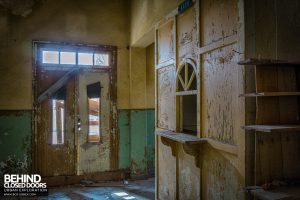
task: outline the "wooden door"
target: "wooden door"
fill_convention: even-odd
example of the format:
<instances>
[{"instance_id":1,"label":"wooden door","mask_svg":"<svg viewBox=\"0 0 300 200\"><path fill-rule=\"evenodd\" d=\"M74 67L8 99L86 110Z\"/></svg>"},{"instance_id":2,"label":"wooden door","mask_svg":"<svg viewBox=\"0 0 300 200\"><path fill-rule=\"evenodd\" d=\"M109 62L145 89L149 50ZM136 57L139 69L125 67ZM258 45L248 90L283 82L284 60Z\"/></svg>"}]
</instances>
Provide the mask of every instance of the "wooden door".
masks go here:
<instances>
[{"instance_id":1,"label":"wooden door","mask_svg":"<svg viewBox=\"0 0 300 200\"><path fill-rule=\"evenodd\" d=\"M75 119L75 77L68 80L67 84L52 96L42 102L37 106L36 113L36 146L34 156L37 173L45 177L68 175L75 175L75 135L74 137L75 129L74 123ZM38 68L37 71L37 81L36 88L39 94L47 89L64 75L68 71L64 70L58 70Z\"/></svg>"},{"instance_id":2,"label":"wooden door","mask_svg":"<svg viewBox=\"0 0 300 200\"><path fill-rule=\"evenodd\" d=\"M83 72L78 75L78 99L77 103L78 109L78 123L80 123L80 127L77 134L78 154L78 174L84 174L110 170L113 158L111 156L112 150L111 139L112 125L111 99L110 90L110 73L107 71L100 71L87 71Z\"/></svg>"}]
</instances>

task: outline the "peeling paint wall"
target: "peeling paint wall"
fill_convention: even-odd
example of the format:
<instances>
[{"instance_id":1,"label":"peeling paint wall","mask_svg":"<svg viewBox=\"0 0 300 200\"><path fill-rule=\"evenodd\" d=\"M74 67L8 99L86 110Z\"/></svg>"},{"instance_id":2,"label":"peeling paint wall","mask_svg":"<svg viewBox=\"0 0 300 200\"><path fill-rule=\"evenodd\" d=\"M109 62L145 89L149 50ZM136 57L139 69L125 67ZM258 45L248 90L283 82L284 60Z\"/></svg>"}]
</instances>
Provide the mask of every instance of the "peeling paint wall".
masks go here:
<instances>
[{"instance_id":1,"label":"peeling paint wall","mask_svg":"<svg viewBox=\"0 0 300 200\"><path fill-rule=\"evenodd\" d=\"M129 60L127 47L129 35L129 21L128 12L129 2L125 0L99 1L95 0L85 1L54 0L52 1L35 1L35 4L30 7L32 11L24 17L18 14L14 14L0 4L0 58L0 71L2 75L0 81L0 109L32 109L32 90L31 86L32 76L32 40L55 41L67 41L77 43L112 45L118 46L118 95L118 108L128 108L129 104L128 92L129 86L128 75L129 67L128 69ZM17 7L22 7L24 1L15 1ZM30 0L26 0L26 2L33 2Z\"/></svg>"},{"instance_id":2,"label":"peeling paint wall","mask_svg":"<svg viewBox=\"0 0 300 200\"><path fill-rule=\"evenodd\" d=\"M154 45L139 51L132 51L132 55L129 54L130 24L130 2L126 0L98 1L97 0L81 1L77 0L73 1L65 0L37 1L30 0L18 1L0 0L0 70L1 74L0 85L0 110L15 110L32 109L32 40L37 40L110 45L118 46L117 61L117 107L119 115L119 167L123 169L132 167L136 172L140 171L145 175L148 170L153 171L154 165L154 64ZM8 119L1 119L1 122L20 120L31 128L31 122L17 116L13 116ZM98 160L96 165L101 165L102 170L108 169L103 160ZM96 158L89 154L83 157L96 162ZM95 171L86 165L87 169L82 169L80 173ZM144 155L134 155L136 150L142 150ZM85 167L86 160L80 160L81 165ZM140 144L136 142L141 138L145 141ZM9 151L4 156L13 155ZM133 165L131 161L136 161L138 165ZM142 120L142 127L139 123L138 120ZM165 9L162 5L159 9ZM160 5L159 1L154 4Z\"/></svg>"},{"instance_id":3,"label":"peeling paint wall","mask_svg":"<svg viewBox=\"0 0 300 200\"><path fill-rule=\"evenodd\" d=\"M0 175L3 173L26 173L30 172L31 166L31 111L0 111Z\"/></svg>"}]
</instances>

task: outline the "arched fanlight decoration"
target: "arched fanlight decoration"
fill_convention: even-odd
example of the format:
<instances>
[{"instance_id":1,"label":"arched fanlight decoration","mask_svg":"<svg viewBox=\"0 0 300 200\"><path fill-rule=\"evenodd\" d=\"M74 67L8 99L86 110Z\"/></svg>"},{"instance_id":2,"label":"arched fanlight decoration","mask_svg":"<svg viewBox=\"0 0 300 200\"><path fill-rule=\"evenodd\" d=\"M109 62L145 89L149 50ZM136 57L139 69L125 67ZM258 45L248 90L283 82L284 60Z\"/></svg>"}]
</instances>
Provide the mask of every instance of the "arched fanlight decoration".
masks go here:
<instances>
[{"instance_id":1,"label":"arched fanlight decoration","mask_svg":"<svg viewBox=\"0 0 300 200\"><path fill-rule=\"evenodd\" d=\"M176 73L176 92L188 91L192 91L196 92L197 90L197 76L195 63L192 59L188 58L186 58L180 65Z\"/></svg>"}]
</instances>

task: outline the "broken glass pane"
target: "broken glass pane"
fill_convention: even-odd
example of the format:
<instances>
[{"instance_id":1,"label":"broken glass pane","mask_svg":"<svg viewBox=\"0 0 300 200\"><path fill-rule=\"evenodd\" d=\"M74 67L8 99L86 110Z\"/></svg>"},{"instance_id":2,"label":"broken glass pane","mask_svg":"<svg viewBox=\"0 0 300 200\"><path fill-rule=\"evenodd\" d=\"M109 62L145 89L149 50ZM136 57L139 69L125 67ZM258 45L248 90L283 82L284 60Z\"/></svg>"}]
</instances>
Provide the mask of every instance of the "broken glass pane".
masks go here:
<instances>
[{"instance_id":1,"label":"broken glass pane","mask_svg":"<svg viewBox=\"0 0 300 200\"><path fill-rule=\"evenodd\" d=\"M94 65L99 66L109 66L108 55L109 54L103 54L95 53L94 56Z\"/></svg>"},{"instance_id":2,"label":"broken glass pane","mask_svg":"<svg viewBox=\"0 0 300 200\"><path fill-rule=\"evenodd\" d=\"M64 108L65 100L60 100L52 99L52 144L55 145L60 144L64 144L64 115L65 117Z\"/></svg>"}]
</instances>

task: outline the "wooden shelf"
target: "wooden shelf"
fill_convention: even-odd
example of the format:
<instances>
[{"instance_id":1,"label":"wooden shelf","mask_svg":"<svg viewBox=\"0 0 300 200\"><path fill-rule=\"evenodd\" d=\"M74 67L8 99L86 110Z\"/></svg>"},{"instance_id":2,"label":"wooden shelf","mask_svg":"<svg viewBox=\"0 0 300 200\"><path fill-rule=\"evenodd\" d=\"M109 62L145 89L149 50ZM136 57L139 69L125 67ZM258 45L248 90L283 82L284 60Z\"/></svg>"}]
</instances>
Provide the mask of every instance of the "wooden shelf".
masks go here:
<instances>
[{"instance_id":1,"label":"wooden shelf","mask_svg":"<svg viewBox=\"0 0 300 200\"><path fill-rule=\"evenodd\" d=\"M251 187L246 187L245 190L253 196L259 199L270 200L278 200L291 199L291 200L300 198L300 187L298 186L294 186L278 187L278 188L267 191L263 190L263 188L258 186L249 186Z\"/></svg>"},{"instance_id":2,"label":"wooden shelf","mask_svg":"<svg viewBox=\"0 0 300 200\"><path fill-rule=\"evenodd\" d=\"M248 130L253 130L261 132L287 132L300 131L300 125L245 125L247 126L242 126L243 129Z\"/></svg>"},{"instance_id":3,"label":"wooden shelf","mask_svg":"<svg viewBox=\"0 0 300 200\"><path fill-rule=\"evenodd\" d=\"M284 66L282 65L289 66L300 66L300 62L290 62L285 60L281 60L265 59L255 59L251 58L243 61L239 61L238 64L239 65L251 65L262 66L275 65L279 65Z\"/></svg>"},{"instance_id":4,"label":"wooden shelf","mask_svg":"<svg viewBox=\"0 0 300 200\"><path fill-rule=\"evenodd\" d=\"M194 157L195 161L195 165L200 168L200 153L201 145L207 143L207 138L199 138L195 136L187 134L169 131L156 131L156 135L162 136L161 137L161 142L165 145L171 147L172 155L175 156L177 155L177 144L181 142L184 152Z\"/></svg>"},{"instance_id":5,"label":"wooden shelf","mask_svg":"<svg viewBox=\"0 0 300 200\"><path fill-rule=\"evenodd\" d=\"M261 92L259 93L252 93L242 94L238 96L240 97L272 97L289 96L300 96L300 92Z\"/></svg>"},{"instance_id":6,"label":"wooden shelf","mask_svg":"<svg viewBox=\"0 0 300 200\"><path fill-rule=\"evenodd\" d=\"M167 131L157 131L156 134L162 137L167 138L174 141L184 144L197 144L206 143L207 141L207 139L205 138L199 138L195 136L187 134L177 132Z\"/></svg>"}]
</instances>

